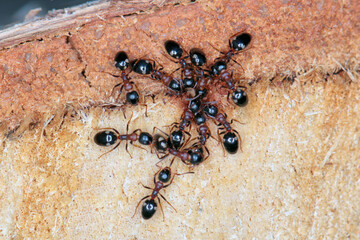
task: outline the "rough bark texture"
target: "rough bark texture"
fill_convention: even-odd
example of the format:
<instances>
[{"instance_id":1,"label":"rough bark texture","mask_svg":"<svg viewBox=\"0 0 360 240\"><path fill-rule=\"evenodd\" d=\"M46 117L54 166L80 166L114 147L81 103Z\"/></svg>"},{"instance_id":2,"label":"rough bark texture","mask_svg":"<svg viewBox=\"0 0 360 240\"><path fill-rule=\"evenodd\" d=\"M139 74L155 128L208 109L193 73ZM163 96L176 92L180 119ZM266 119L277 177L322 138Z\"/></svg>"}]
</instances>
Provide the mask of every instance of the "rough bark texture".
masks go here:
<instances>
[{"instance_id":1,"label":"rough bark texture","mask_svg":"<svg viewBox=\"0 0 360 240\"><path fill-rule=\"evenodd\" d=\"M359 8L356 2L259 1L243 2L228 0L204 1L194 3L175 1L134 2L130 1L101 3L68 10L69 14L63 13L0 32L0 77L0 126L2 133L0 172L0 234L3 238L106 239L186 239L222 239L277 238L281 239L360 238L360 131L359 127L360 111L359 59L360 47ZM214 89L214 97L231 118L239 120L242 124L234 123L242 138L242 152L232 155L224 154L220 145L213 140L209 140L210 158L201 165L192 169L196 173L177 177L163 194L178 212L174 212L163 200L164 222L160 209L150 221L143 220L139 212L132 218L138 200L151 193L139 183L151 186L158 159L155 155L130 145L131 158L126 152L122 143L116 150L98 159L105 150L93 143L93 135L99 127L114 127L124 134L128 119L124 119L123 110L128 117L133 113L130 131L139 128L151 132L154 126L161 128L179 120L184 104L174 97L164 96L164 87L147 78L133 76L143 95L156 94L155 103L147 98L148 118L144 117L145 106L120 106L114 109L102 108L103 104L113 101L110 95L112 87L119 81L106 73L118 74L113 65L113 58L118 51L125 50L132 59L146 56L157 61L170 73L178 67L164 56L163 43L168 39L178 40L186 50L196 47L203 49L210 62L221 54L211 46L227 51L229 36L245 30L254 35L253 47L233 58L242 65L231 64L234 76L247 86L250 102L245 108L235 109ZM181 173L189 170L178 160L172 170ZM210 124L212 133L216 137L216 125Z\"/></svg>"}]
</instances>

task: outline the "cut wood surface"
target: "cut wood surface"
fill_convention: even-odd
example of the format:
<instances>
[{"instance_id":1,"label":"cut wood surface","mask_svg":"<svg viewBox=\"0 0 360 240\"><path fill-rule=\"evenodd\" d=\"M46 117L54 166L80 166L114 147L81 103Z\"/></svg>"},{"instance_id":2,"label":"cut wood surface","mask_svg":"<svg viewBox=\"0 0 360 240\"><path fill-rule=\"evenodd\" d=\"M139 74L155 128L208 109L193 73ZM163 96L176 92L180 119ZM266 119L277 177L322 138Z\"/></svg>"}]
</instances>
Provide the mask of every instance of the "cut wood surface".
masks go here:
<instances>
[{"instance_id":1,"label":"cut wood surface","mask_svg":"<svg viewBox=\"0 0 360 240\"><path fill-rule=\"evenodd\" d=\"M359 127L360 108L359 63L360 33L359 20L360 10L355 2L261 1L200 0L193 3L186 1L120 1L100 2L55 12L48 16L11 27L0 32L0 125L2 140L0 166L0 236L5 239L13 238L50 239L225 239L274 238L281 239L360 238L360 131ZM144 117L145 107L141 105L135 107L117 103L115 108L105 107L109 103L115 103L110 90L120 81L107 73L119 74L114 65L114 55L124 49L131 59L143 57L156 60L168 72L172 72L179 66L165 57L163 45L167 39L177 40L187 51L194 47L203 49L210 63L221 55L214 47L225 52L228 48L228 39L233 35L243 31L251 32L253 39L250 49L233 57L239 64L231 63L229 67L237 80L248 88L249 104L243 108L234 108L215 86L210 93L229 116L242 122L233 124L242 137L242 151L234 155L224 154L220 144L213 139L209 140L210 157L200 166L190 169L196 173L176 177L172 185L163 192L169 202L176 208L176 212L163 201L164 221L160 210L148 221L143 220L139 212L132 217L139 199L151 193L139 183L151 186L158 159L154 153L128 145L132 158L126 153L124 142L115 150L98 159L106 150L94 144L93 137L98 128L113 127L124 133L131 114L130 131L139 128L151 132L155 126L168 131L165 126L179 120L186 102L165 95L166 88L148 78L132 75L143 96L153 94L156 99L146 98L148 117ZM179 161L175 161L173 170L179 173L190 171ZM210 123L212 135L217 137L215 124ZM161 164L170 164L168 159Z\"/></svg>"}]
</instances>

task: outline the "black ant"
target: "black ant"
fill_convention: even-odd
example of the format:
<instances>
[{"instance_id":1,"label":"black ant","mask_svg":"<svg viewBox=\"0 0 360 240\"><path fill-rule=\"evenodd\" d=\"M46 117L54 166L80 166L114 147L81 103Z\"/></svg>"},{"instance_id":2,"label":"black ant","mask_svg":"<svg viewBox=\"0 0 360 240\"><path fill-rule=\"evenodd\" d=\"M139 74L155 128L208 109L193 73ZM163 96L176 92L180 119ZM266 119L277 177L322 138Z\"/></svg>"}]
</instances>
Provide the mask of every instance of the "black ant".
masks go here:
<instances>
[{"instance_id":1,"label":"black ant","mask_svg":"<svg viewBox=\"0 0 360 240\"><path fill-rule=\"evenodd\" d=\"M237 33L230 37L228 41L229 45L229 51L225 52L220 51L213 46L209 43L212 47L225 56L223 56L218 58L214 61L222 61L226 63L227 63L231 60L238 64L235 60L232 59L232 57L239 53L239 52L244 50L249 47L250 44L252 39L252 35L248 33L244 32L240 32L242 33Z\"/></svg>"},{"instance_id":2,"label":"black ant","mask_svg":"<svg viewBox=\"0 0 360 240\"><path fill-rule=\"evenodd\" d=\"M226 69L227 69L227 64L223 61L217 61L211 68L211 75L216 76L220 79L218 80L224 81L227 85L227 89L228 89L233 92L232 93L232 99L234 103L238 106L243 107L247 105L248 101L247 95L245 91L241 89L240 88L247 88L245 87L241 87L238 89L237 90L233 81L233 72L229 73ZM228 95L228 99L230 97L229 96L230 92Z\"/></svg>"},{"instance_id":3,"label":"black ant","mask_svg":"<svg viewBox=\"0 0 360 240\"><path fill-rule=\"evenodd\" d=\"M173 148L177 150L181 148L183 145L187 143L187 141L185 141L185 134L191 137L190 133L186 132L188 131L177 130L173 131L171 129L170 133L171 131L169 138L168 137L168 142L171 148ZM190 139L189 137L188 139Z\"/></svg>"},{"instance_id":4,"label":"black ant","mask_svg":"<svg viewBox=\"0 0 360 240\"><path fill-rule=\"evenodd\" d=\"M238 132L234 129L232 129L231 125L235 120L234 119L229 122L226 121L227 115L222 113L218 113L218 108L214 105L204 106L204 111L206 115L214 119L218 122L217 126L218 126L222 125L223 127L218 129L218 135L219 137L224 134L222 143L227 152L231 154L235 154L237 151L239 147L239 140L241 145L241 138ZM225 130L221 132L220 131L220 130Z\"/></svg>"},{"instance_id":5,"label":"black ant","mask_svg":"<svg viewBox=\"0 0 360 240\"><path fill-rule=\"evenodd\" d=\"M163 136L159 135L155 135L156 137L154 143L155 147L158 152L166 153L162 156L157 155L160 160L156 165L156 166L168 156L171 154L176 157L180 158L181 161L187 165L197 165L207 159L209 155L209 150L205 147L208 154L204 159L202 147L204 145L194 144L189 148L183 150L179 150L182 146L186 144L188 141L184 144L180 137L174 141L174 137L171 141L171 136L165 133L161 130L154 126L154 132L156 128L163 133L168 137L167 141ZM175 143L178 144L179 148L174 147ZM187 133L191 137L190 133L184 132Z\"/></svg>"},{"instance_id":6,"label":"black ant","mask_svg":"<svg viewBox=\"0 0 360 240\"><path fill-rule=\"evenodd\" d=\"M198 143L194 143L188 150L188 152L191 156L191 160L190 162L186 162L182 161L187 165L198 165L207 159L210 155L208 148L201 143L202 142L196 142ZM204 155L203 147L204 147L207 153L207 155L205 158Z\"/></svg>"},{"instance_id":7,"label":"black ant","mask_svg":"<svg viewBox=\"0 0 360 240\"><path fill-rule=\"evenodd\" d=\"M125 148L128 154L132 157L128 150L128 142L129 140L131 144L135 146L143 149L142 147L135 144L134 143L134 142L139 141L140 144L145 145L151 145L153 141L153 137L150 134L139 129L134 130L132 134L128 134L129 124L131 120L131 117L129 121L127 124L126 130L126 134L120 134L117 130L113 128L109 128L103 131L98 132L94 137L94 140L97 145L102 146L107 146L114 145L118 139L120 141L109 151L101 155L99 158L108 153L112 151L118 147L122 141L126 141L126 146ZM140 131L140 134L136 133Z\"/></svg>"},{"instance_id":8,"label":"black ant","mask_svg":"<svg viewBox=\"0 0 360 240\"><path fill-rule=\"evenodd\" d=\"M186 131L182 130L177 130L173 131L174 125L170 131L170 135L169 135L160 129L156 127L155 126L153 131L154 133L156 129L163 133L167 138L167 142L165 138L160 135L156 135L159 136L156 138L155 145L157 151L163 153L168 152L173 155L176 156L182 153L178 150L188 142L191 137L191 134ZM166 155L162 157L158 156L160 160L161 159L165 159L164 158L169 155L167 153ZM189 136L187 140L185 140L185 133L188 137Z\"/></svg>"},{"instance_id":9,"label":"black ant","mask_svg":"<svg viewBox=\"0 0 360 240\"><path fill-rule=\"evenodd\" d=\"M174 160L170 163L170 165L169 166L159 170L154 176L154 188L149 188L151 187L146 186L141 183L143 187L152 190L152 191L151 195L148 195L141 199L137 205L133 217L135 216L137 209L142 201L145 200L141 210L142 217L146 220L151 218L155 213L157 209L157 204L155 201L157 198L163 215L164 220L165 219L163 210L159 196L166 202L176 211L176 210L166 199L160 192L160 190L169 186L173 181L175 176L179 176L181 175L195 173L193 172L188 172L180 174L176 173L172 176L171 171L171 166ZM158 179L156 182L156 175ZM149 199L146 198L151 198Z\"/></svg>"},{"instance_id":10,"label":"black ant","mask_svg":"<svg viewBox=\"0 0 360 240\"><path fill-rule=\"evenodd\" d=\"M205 158L204 156L203 145L198 143L195 143L189 148L182 150L178 150L171 148L166 149L169 152L160 158L162 160L168 156L170 154L176 157L180 158L180 159L184 164L193 166L198 165L207 159L210 155L208 150L205 145L205 148L207 152L207 156Z\"/></svg>"},{"instance_id":11,"label":"black ant","mask_svg":"<svg viewBox=\"0 0 360 240\"><path fill-rule=\"evenodd\" d=\"M177 79L168 74L163 71L163 67L157 68L156 69L156 65L155 61L151 60L140 59L135 62L134 63L133 67L133 71L139 74L146 75L150 74L151 78L155 80L159 80L173 92L177 95L181 94L183 91L182 83L181 83L180 79Z\"/></svg>"},{"instance_id":12,"label":"black ant","mask_svg":"<svg viewBox=\"0 0 360 240\"><path fill-rule=\"evenodd\" d=\"M200 110L201 106L201 102L198 100L190 100L188 107L184 110L183 114L182 114L180 123L175 122L171 125L177 127L182 131L183 131L189 126L190 126L192 120L193 120L195 113L196 113Z\"/></svg>"},{"instance_id":13,"label":"black ant","mask_svg":"<svg viewBox=\"0 0 360 240\"><path fill-rule=\"evenodd\" d=\"M122 71L121 72L120 76L110 74L115 77L120 77L123 81L122 83L116 84L113 88L112 93L116 87L120 87L120 92L118 96L118 98L119 98L124 88L127 93L126 94L126 101L131 104L133 105L137 105L139 101L139 96L138 91L132 89L136 88L136 86L129 76L129 73L132 71L126 72L130 64L128 56L124 51L120 51L115 57L115 67Z\"/></svg>"},{"instance_id":14,"label":"black ant","mask_svg":"<svg viewBox=\"0 0 360 240\"><path fill-rule=\"evenodd\" d=\"M186 127L190 126L191 122L191 121L194 117L195 116L193 115L199 111L201 106L201 102L199 101L190 101L188 106L181 117L181 119L180 123L175 122L169 126L171 126L169 140L169 146L177 150L181 148L184 145L185 141L185 134L191 137L191 135L189 132L185 131ZM180 129L178 130L173 131L174 127ZM167 135L167 134L163 132L163 133Z\"/></svg>"},{"instance_id":15,"label":"black ant","mask_svg":"<svg viewBox=\"0 0 360 240\"><path fill-rule=\"evenodd\" d=\"M182 71L181 71L183 82L184 88L193 88L195 85L195 74L194 70L186 61L187 58L189 58L189 55L185 56L183 56L184 51L180 45L176 42L172 40L167 40L164 45L167 52L172 58L177 59L179 64L180 64ZM196 61L196 57L193 57L194 58L190 60L192 61ZM179 69L175 70L176 71Z\"/></svg>"},{"instance_id":16,"label":"black ant","mask_svg":"<svg viewBox=\"0 0 360 240\"><path fill-rule=\"evenodd\" d=\"M206 119L202 112L200 114L200 112L196 114L194 118L195 122L198 126L198 129L197 129L199 136L198 138L200 143L203 145L205 145L206 141L211 135L210 129L209 128L206 123Z\"/></svg>"}]
</instances>

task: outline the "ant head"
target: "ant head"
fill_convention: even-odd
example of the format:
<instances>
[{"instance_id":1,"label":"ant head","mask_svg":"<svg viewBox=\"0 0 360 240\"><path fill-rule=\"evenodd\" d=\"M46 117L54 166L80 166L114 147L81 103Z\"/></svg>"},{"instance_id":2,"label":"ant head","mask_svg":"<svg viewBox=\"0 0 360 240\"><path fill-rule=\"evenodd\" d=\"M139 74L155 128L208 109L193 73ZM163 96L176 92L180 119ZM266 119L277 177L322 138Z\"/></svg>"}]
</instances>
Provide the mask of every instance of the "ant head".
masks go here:
<instances>
[{"instance_id":1,"label":"ant head","mask_svg":"<svg viewBox=\"0 0 360 240\"><path fill-rule=\"evenodd\" d=\"M206 57L202 50L201 50L197 48L194 48L190 50L190 57L191 61L194 66L200 67L206 64Z\"/></svg>"},{"instance_id":2,"label":"ant head","mask_svg":"<svg viewBox=\"0 0 360 240\"><path fill-rule=\"evenodd\" d=\"M164 183L166 183L170 180L171 176L171 171L170 167L166 167L160 171L158 175L159 182L160 181Z\"/></svg>"},{"instance_id":3,"label":"ant head","mask_svg":"<svg viewBox=\"0 0 360 240\"><path fill-rule=\"evenodd\" d=\"M232 99L235 104L240 107L243 107L247 105L248 101L247 93L244 91L240 89L237 90L232 93Z\"/></svg>"},{"instance_id":4,"label":"ant head","mask_svg":"<svg viewBox=\"0 0 360 240\"><path fill-rule=\"evenodd\" d=\"M214 105L208 105L204 107L204 112L209 116L213 118L216 117L217 113L218 115L218 108Z\"/></svg>"},{"instance_id":5,"label":"ant head","mask_svg":"<svg viewBox=\"0 0 360 240\"><path fill-rule=\"evenodd\" d=\"M102 146L108 146L112 145L116 142L118 137L117 134L111 131L101 131L94 136L94 140L97 145Z\"/></svg>"},{"instance_id":6,"label":"ant head","mask_svg":"<svg viewBox=\"0 0 360 240\"><path fill-rule=\"evenodd\" d=\"M184 88L194 88L196 83L195 84L195 80L192 78L186 78L184 79L183 80L183 84Z\"/></svg>"},{"instance_id":7,"label":"ant head","mask_svg":"<svg viewBox=\"0 0 360 240\"><path fill-rule=\"evenodd\" d=\"M215 76L220 74L221 71L226 69L227 67L227 65L225 61L218 61L212 66L211 67L211 74Z\"/></svg>"},{"instance_id":8,"label":"ant head","mask_svg":"<svg viewBox=\"0 0 360 240\"><path fill-rule=\"evenodd\" d=\"M205 96L206 98L206 96L208 92L206 88L202 89L196 89L195 93L196 91L196 96L201 99L203 99Z\"/></svg>"},{"instance_id":9,"label":"ant head","mask_svg":"<svg viewBox=\"0 0 360 240\"><path fill-rule=\"evenodd\" d=\"M177 149L181 148L181 147L184 143L184 135L182 131L180 130L176 131L171 132L169 140L170 145L175 149Z\"/></svg>"},{"instance_id":10,"label":"ant head","mask_svg":"<svg viewBox=\"0 0 360 240\"><path fill-rule=\"evenodd\" d=\"M252 36L248 33L242 33L238 35L231 41L231 45L230 48L235 50L236 51L244 50L250 43L252 39Z\"/></svg>"},{"instance_id":11,"label":"ant head","mask_svg":"<svg viewBox=\"0 0 360 240\"><path fill-rule=\"evenodd\" d=\"M201 125L205 123L206 121L206 120L205 116L201 113L197 113L194 118L195 118L195 121L197 125Z\"/></svg>"},{"instance_id":12,"label":"ant head","mask_svg":"<svg viewBox=\"0 0 360 240\"><path fill-rule=\"evenodd\" d=\"M176 59L180 59L181 58L183 54L183 50L180 45L176 42L172 40L167 40L164 45L167 52L170 56Z\"/></svg>"},{"instance_id":13,"label":"ant head","mask_svg":"<svg viewBox=\"0 0 360 240\"><path fill-rule=\"evenodd\" d=\"M139 60L134 60L132 63L132 67L133 71L139 74L145 75L149 74L153 71L154 61L152 64L149 60L141 59Z\"/></svg>"},{"instance_id":14,"label":"ant head","mask_svg":"<svg viewBox=\"0 0 360 240\"><path fill-rule=\"evenodd\" d=\"M198 100L191 100L189 104L189 108L193 114L194 113L195 113L199 111L201 106L201 102Z\"/></svg>"},{"instance_id":15,"label":"ant head","mask_svg":"<svg viewBox=\"0 0 360 240\"><path fill-rule=\"evenodd\" d=\"M145 132L141 132L139 136L139 140L140 144L145 145L149 145L153 142L153 138L149 133Z\"/></svg>"},{"instance_id":16,"label":"ant head","mask_svg":"<svg viewBox=\"0 0 360 240\"><path fill-rule=\"evenodd\" d=\"M190 163L193 165L199 165L204 159L203 155L203 151L202 147L197 146L197 147L193 149L188 151L189 155L190 153L191 158Z\"/></svg>"},{"instance_id":17,"label":"ant head","mask_svg":"<svg viewBox=\"0 0 360 240\"><path fill-rule=\"evenodd\" d=\"M118 69L123 71L128 68L129 64L129 59L127 55L124 51L120 51L122 52L118 52L115 57L115 67L118 68Z\"/></svg>"},{"instance_id":18,"label":"ant head","mask_svg":"<svg viewBox=\"0 0 360 240\"><path fill-rule=\"evenodd\" d=\"M132 92L128 92L126 95L126 101L133 105L137 105L137 104L139 101L139 96L137 92L135 91L130 91Z\"/></svg>"},{"instance_id":19,"label":"ant head","mask_svg":"<svg viewBox=\"0 0 360 240\"><path fill-rule=\"evenodd\" d=\"M182 90L182 88L180 82L174 79L172 80L171 81L169 85L169 88L174 91L177 92L181 92Z\"/></svg>"},{"instance_id":20,"label":"ant head","mask_svg":"<svg viewBox=\"0 0 360 240\"><path fill-rule=\"evenodd\" d=\"M157 205L154 199L147 199L146 201L145 199L144 205L143 203L141 214L142 212L142 217L146 220L151 218L155 213L157 209Z\"/></svg>"},{"instance_id":21,"label":"ant head","mask_svg":"<svg viewBox=\"0 0 360 240\"><path fill-rule=\"evenodd\" d=\"M164 152L169 148L169 145L166 139L162 136L158 134L157 134L154 136L155 140L155 147L157 151Z\"/></svg>"}]
</instances>

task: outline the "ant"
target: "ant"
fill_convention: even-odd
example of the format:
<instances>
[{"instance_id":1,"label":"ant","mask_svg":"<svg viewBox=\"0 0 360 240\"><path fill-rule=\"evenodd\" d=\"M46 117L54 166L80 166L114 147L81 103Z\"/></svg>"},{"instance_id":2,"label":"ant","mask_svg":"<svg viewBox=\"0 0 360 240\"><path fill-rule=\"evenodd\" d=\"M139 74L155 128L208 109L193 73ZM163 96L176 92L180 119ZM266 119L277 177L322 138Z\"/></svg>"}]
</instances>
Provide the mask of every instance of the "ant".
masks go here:
<instances>
[{"instance_id":1,"label":"ant","mask_svg":"<svg viewBox=\"0 0 360 240\"><path fill-rule=\"evenodd\" d=\"M201 113L197 113L194 118L196 124L198 125L198 129L197 129L199 136L198 138L201 145L205 145L206 141L211 135L211 134L210 130L206 123L206 119L204 115Z\"/></svg>"},{"instance_id":2,"label":"ant","mask_svg":"<svg viewBox=\"0 0 360 240\"><path fill-rule=\"evenodd\" d=\"M201 106L201 102L198 100L190 100L189 104L182 114L180 123L174 122L176 123L170 124L173 126L178 128L182 131L183 131L189 126L190 126L191 122L194 117L195 114L200 110Z\"/></svg>"},{"instance_id":3,"label":"ant","mask_svg":"<svg viewBox=\"0 0 360 240\"><path fill-rule=\"evenodd\" d=\"M180 80L175 78L168 74L163 71L163 67L157 68L156 69L156 65L155 61L151 60L152 64L149 60L141 59L135 62L133 66L133 71L139 74L146 75L150 74L151 78L155 80L159 80L165 85L173 92L177 95L182 94L183 90L182 84Z\"/></svg>"},{"instance_id":4,"label":"ant","mask_svg":"<svg viewBox=\"0 0 360 240\"><path fill-rule=\"evenodd\" d=\"M170 147L176 149L176 150L180 149L183 145L187 143L191 136L191 134L186 131L182 130L178 130L172 131L171 129L170 137L169 135L168 142ZM185 137L184 133L189 136L188 140L186 141L185 142Z\"/></svg>"},{"instance_id":5,"label":"ant","mask_svg":"<svg viewBox=\"0 0 360 240\"><path fill-rule=\"evenodd\" d=\"M241 87L237 90L233 81L233 72L229 73L226 69L227 69L227 65L225 61L217 61L211 68L211 75L216 76L220 79L219 80L223 81L227 84L227 88L231 91L232 91L232 99L234 103L238 106L242 107L246 106L248 102L248 98L246 92L240 88L245 88L246 90L246 87ZM228 94L228 100L229 98L230 91Z\"/></svg>"},{"instance_id":6,"label":"ant","mask_svg":"<svg viewBox=\"0 0 360 240\"><path fill-rule=\"evenodd\" d=\"M208 158L209 154L209 150L205 147L208 154L204 159L202 145L197 144L193 144L190 148L182 150L178 150L180 149L174 147L174 137L171 141L171 137L156 127L154 127L154 132L156 128L157 129L165 134L168 138L168 140L167 140L162 136L157 134L155 139L156 139L154 144L157 151L164 153L167 152L165 155L161 156L157 155L160 160L156 165L156 166L168 156L171 154L172 155L176 157L180 158L181 161L187 165L197 165L199 164ZM176 142L180 148L188 142L187 140L185 144L183 142L180 138L176 140ZM184 132L187 133L191 137L190 133Z\"/></svg>"},{"instance_id":7,"label":"ant","mask_svg":"<svg viewBox=\"0 0 360 240\"><path fill-rule=\"evenodd\" d=\"M191 100L190 99L189 104L183 114L182 114L180 123L174 122L176 123L171 124L172 127L170 131L171 133L169 139L171 147L172 145L176 150L178 149L183 145L185 136L183 133L184 133L190 137L192 136L188 133L190 132L185 131L186 127L190 126L191 128L191 121L194 117L195 114L200 111L201 106L201 102L198 100ZM176 131L171 131L175 128L177 128L180 130Z\"/></svg>"},{"instance_id":8,"label":"ant","mask_svg":"<svg viewBox=\"0 0 360 240\"><path fill-rule=\"evenodd\" d=\"M204 106L204 111L206 115L214 119L218 122L217 126L221 126L222 125L223 127L218 129L218 136L224 135L222 143L223 143L223 146L227 152L231 154L235 154L237 151L239 147L239 140L241 145L241 138L237 130L233 129L232 129L231 125L234 121L238 121L233 119L229 122L226 121L227 115L222 113L218 113L218 108L214 105ZM225 130L221 132L220 131L220 130Z\"/></svg>"},{"instance_id":9,"label":"ant","mask_svg":"<svg viewBox=\"0 0 360 240\"><path fill-rule=\"evenodd\" d=\"M186 162L182 161L187 165L198 165L207 159L210 155L208 148L200 142L199 142L192 144L191 148L188 149L188 153L191 155L191 160L190 162ZM207 153L207 155L205 158L204 155L203 147L204 147Z\"/></svg>"},{"instance_id":10,"label":"ant","mask_svg":"<svg viewBox=\"0 0 360 240\"><path fill-rule=\"evenodd\" d=\"M173 164L174 160L175 159L173 159L169 166L159 170L156 174L155 172L153 183L154 181L154 188L149 188L151 187L146 186L141 183L143 187L152 190L152 191L151 195L148 195L141 199L138 203L136 207L134 215L131 217L134 217L140 204L144 199L145 201L141 210L142 217L146 220L151 218L155 213L157 209L157 204L154 199L157 199L161 209L163 215L163 219L165 219L163 210L159 196L172 207L175 211L176 213L176 210L166 199L160 192L160 190L169 186L173 181L175 176L178 176L186 174L192 174L195 172L188 172L180 174L176 173L172 176L171 171L171 165ZM158 180L156 182L156 175ZM146 199L149 198L151 199Z\"/></svg>"},{"instance_id":11,"label":"ant","mask_svg":"<svg viewBox=\"0 0 360 240\"><path fill-rule=\"evenodd\" d=\"M109 151L103 154L98 158L100 158L104 155L112 151L118 147L122 141L126 141L126 146L125 148L127 152L130 156L132 159L132 155L129 153L128 148L128 140L133 145L140 148L145 149L140 146L134 144L133 142L138 141L139 141L140 144L144 145L148 145L152 144L153 140L153 138L150 134L139 129L134 130L133 133L129 134L128 133L129 128L129 124L131 120L131 117L127 124L126 130L126 134L120 134L116 129L112 128L107 128L103 131L98 132L94 137L94 140L97 145L102 146L107 146L114 145L118 139L120 141ZM140 131L140 134L136 133Z\"/></svg>"},{"instance_id":12,"label":"ant","mask_svg":"<svg viewBox=\"0 0 360 240\"><path fill-rule=\"evenodd\" d=\"M131 80L132 79L128 76L132 70L128 72L126 72L129 66L129 60L128 56L125 51L121 51L116 54L115 59L115 67L122 71L121 72L120 76L111 74L114 77L119 77L124 81L121 83L117 84L113 87L112 94L116 87L120 87L120 92L118 96L118 98L119 98L124 88L127 93L126 94L126 101L132 105L137 105L139 101L139 96L137 88L134 82L129 80ZM136 90L133 90L135 86Z\"/></svg>"},{"instance_id":13,"label":"ant","mask_svg":"<svg viewBox=\"0 0 360 240\"><path fill-rule=\"evenodd\" d=\"M188 142L192 135L188 132L183 130L178 130L172 131L174 127L174 125L170 131L170 136L159 128L155 127L154 128L154 133L156 129L158 130L167 136L167 140L163 137L161 135L157 135L158 137L156 138L155 145L157 151L164 153L168 151L171 154L175 156L181 152L177 151L184 145ZM165 157L169 155L169 154L164 155L166 156L161 157L157 156L161 159L164 159ZM185 134L189 136L189 137L185 142Z\"/></svg>"},{"instance_id":14,"label":"ant","mask_svg":"<svg viewBox=\"0 0 360 240\"><path fill-rule=\"evenodd\" d=\"M202 64L202 57L199 56L201 55L194 55L196 54L191 55L183 56L184 51L180 45L176 42L172 40L167 40L164 44L166 52L167 50L168 55L175 59L177 59L179 64L180 64L182 71L181 71L183 82L184 88L193 88L195 85L195 74L194 70L186 61L187 58L191 57L191 61L196 63L197 60L199 60L198 63ZM174 60L169 59L172 61ZM174 70L177 71L178 69ZM205 61L206 63L206 58Z\"/></svg>"},{"instance_id":15,"label":"ant","mask_svg":"<svg viewBox=\"0 0 360 240\"><path fill-rule=\"evenodd\" d=\"M239 53L239 52L244 50L249 47L250 44L252 39L252 35L248 33L244 32L239 32L241 33L237 33L230 37L228 41L229 45L229 51L225 52L220 51L209 43L213 48L220 52L223 56L216 59L214 60L217 61L222 61L226 63L226 64L231 60L238 64L235 60L232 59L232 57Z\"/></svg>"}]
</instances>

